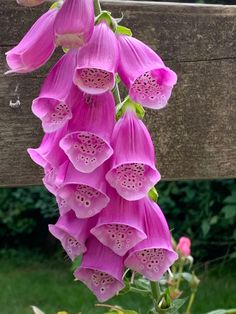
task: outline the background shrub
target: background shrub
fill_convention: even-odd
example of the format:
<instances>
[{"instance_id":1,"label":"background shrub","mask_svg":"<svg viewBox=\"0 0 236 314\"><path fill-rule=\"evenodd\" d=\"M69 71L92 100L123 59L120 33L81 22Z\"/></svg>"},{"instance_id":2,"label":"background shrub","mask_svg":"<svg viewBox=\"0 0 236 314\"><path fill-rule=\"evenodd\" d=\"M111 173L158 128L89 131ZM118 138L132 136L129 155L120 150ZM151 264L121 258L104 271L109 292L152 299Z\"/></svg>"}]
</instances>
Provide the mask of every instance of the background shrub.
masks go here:
<instances>
[{"instance_id":1,"label":"background shrub","mask_svg":"<svg viewBox=\"0 0 236 314\"><path fill-rule=\"evenodd\" d=\"M223 180L219 181L204 181L162 182L158 184L159 198L158 202L166 215L171 229L174 236L177 240L180 236L187 235L192 239L193 245L193 255L199 260L207 260L219 257L224 255L234 257L236 249L236 180ZM56 204L53 196L48 193L43 187L27 187L29 188L0 189L0 248L10 248L19 246L42 248L47 251L54 242L49 235L47 225L56 221L58 213Z\"/></svg>"}]
</instances>

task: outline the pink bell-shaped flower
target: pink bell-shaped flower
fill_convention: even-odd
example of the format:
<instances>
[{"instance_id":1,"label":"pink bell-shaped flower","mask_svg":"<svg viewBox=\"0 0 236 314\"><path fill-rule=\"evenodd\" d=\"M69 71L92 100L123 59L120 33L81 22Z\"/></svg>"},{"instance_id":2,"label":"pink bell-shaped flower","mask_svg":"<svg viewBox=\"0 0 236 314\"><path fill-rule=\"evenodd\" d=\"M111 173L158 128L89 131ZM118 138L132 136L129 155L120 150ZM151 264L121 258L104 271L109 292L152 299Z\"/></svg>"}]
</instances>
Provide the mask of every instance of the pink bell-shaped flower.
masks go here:
<instances>
[{"instance_id":1,"label":"pink bell-shaped flower","mask_svg":"<svg viewBox=\"0 0 236 314\"><path fill-rule=\"evenodd\" d=\"M68 159L65 155L65 159L64 163L62 158L60 161L62 162L60 164L54 165L54 166L48 163L44 168L44 172L43 183L49 192L50 192L57 197L58 190L63 184L65 177L66 172L68 167L68 163L69 163Z\"/></svg>"},{"instance_id":2,"label":"pink bell-shaped flower","mask_svg":"<svg viewBox=\"0 0 236 314\"><path fill-rule=\"evenodd\" d=\"M178 259L178 254L173 250L171 241L171 237L169 229L165 218L161 210L156 203L152 201L147 198L145 198L139 202L142 203L142 207L145 212L145 231L147 235L147 239L144 240L131 249L128 256L125 261L125 266L131 269L140 273L147 278L152 281L158 281L172 264Z\"/></svg>"},{"instance_id":3,"label":"pink bell-shaped flower","mask_svg":"<svg viewBox=\"0 0 236 314\"><path fill-rule=\"evenodd\" d=\"M63 150L60 148L59 143L60 141L67 132L67 127L68 129L67 123L65 126L56 132L50 133L45 134L41 143L39 147L35 149L31 148L27 149L27 151L33 161L40 166L44 168L49 167L49 165L52 167L57 167L64 163L67 158Z\"/></svg>"},{"instance_id":4,"label":"pink bell-shaped flower","mask_svg":"<svg viewBox=\"0 0 236 314\"><path fill-rule=\"evenodd\" d=\"M88 42L93 32L94 26L94 9L93 0L65 0L56 17L54 27L55 36L57 45L59 45L68 48L79 48Z\"/></svg>"},{"instance_id":5,"label":"pink bell-shaped flower","mask_svg":"<svg viewBox=\"0 0 236 314\"><path fill-rule=\"evenodd\" d=\"M67 204L65 200L57 195L56 194L56 199L59 209L60 215L64 215L65 214L71 210L70 206Z\"/></svg>"},{"instance_id":6,"label":"pink bell-shaped flower","mask_svg":"<svg viewBox=\"0 0 236 314\"><path fill-rule=\"evenodd\" d=\"M69 211L69 212L59 218L55 225L49 225L49 230L53 236L60 240L62 245L69 257L73 260L80 255L86 251L85 243L90 234L90 229L95 225L96 221L95 217L88 219L78 219L75 215L73 211Z\"/></svg>"},{"instance_id":7,"label":"pink bell-shaped flower","mask_svg":"<svg viewBox=\"0 0 236 314\"><path fill-rule=\"evenodd\" d=\"M108 92L101 95L92 95L84 94L77 105L73 118L69 124L69 128L73 131L69 133L61 140L60 145L65 152L76 169L85 173L89 173L93 171L111 156L113 152L113 150L110 145L110 141L115 122L115 104L114 99L111 93Z\"/></svg>"},{"instance_id":8,"label":"pink bell-shaped flower","mask_svg":"<svg viewBox=\"0 0 236 314\"><path fill-rule=\"evenodd\" d=\"M31 7L36 6L48 1L49 0L16 0L18 4L28 7Z\"/></svg>"},{"instance_id":9,"label":"pink bell-shaped flower","mask_svg":"<svg viewBox=\"0 0 236 314\"><path fill-rule=\"evenodd\" d=\"M89 174L83 173L78 171L74 168L72 164L69 164L67 170L65 171L64 178L61 182L61 186L58 191L58 196L64 199L67 204L73 209L75 213L78 218L88 218L93 216L98 213L104 208L105 208L110 200L106 193L106 188L105 173L106 169L105 165L100 166L93 172ZM57 177L57 182L59 181Z\"/></svg>"},{"instance_id":10,"label":"pink bell-shaped flower","mask_svg":"<svg viewBox=\"0 0 236 314\"><path fill-rule=\"evenodd\" d=\"M131 202L127 201L119 196L115 190L110 189L109 198L110 196L110 201L107 207L100 213L97 225L90 231L103 245L107 246L112 250L118 255L123 256L133 247L138 243L143 240L147 237L144 230L144 213L143 208L139 205L139 201L135 201Z\"/></svg>"},{"instance_id":11,"label":"pink bell-shaped flower","mask_svg":"<svg viewBox=\"0 0 236 314\"><path fill-rule=\"evenodd\" d=\"M123 117L119 120L115 126L112 137L112 145L114 152L111 159L111 170L106 174L106 178L110 185L115 188L120 195L127 200L131 201L143 198L148 192L160 179L160 175L155 166L155 162L154 147L149 133L142 121L138 119L135 113L129 109L125 113Z\"/></svg>"},{"instance_id":12,"label":"pink bell-shaped flower","mask_svg":"<svg viewBox=\"0 0 236 314\"><path fill-rule=\"evenodd\" d=\"M58 9L54 9L48 11L40 17L23 38L17 46L7 52L6 53L6 58L8 65L10 69L7 73L17 72L18 73L24 73L31 72L41 67L50 58L53 53L55 48L53 26L57 10Z\"/></svg>"},{"instance_id":13,"label":"pink bell-shaped flower","mask_svg":"<svg viewBox=\"0 0 236 314\"><path fill-rule=\"evenodd\" d=\"M118 68L118 73L124 83L129 90L130 98L135 102L139 103L144 106L155 109L161 109L166 105L171 95L172 89L177 81L177 74L164 65L164 64L160 57L150 48L140 41L132 37L123 35L119 35L118 38L120 54L120 60Z\"/></svg>"},{"instance_id":14,"label":"pink bell-shaped flower","mask_svg":"<svg viewBox=\"0 0 236 314\"><path fill-rule=\"evenodd\" d=\"M99 301L102 302L106 301L112 297L125 287L122 280L123 270L124 270L123 263L123 258L117 255L108 248L104 246L95 238L91 236L86 244L87 250L83 257L81 266L74 272L75 279L82 281L96 296Z\"/></svg>"},{"instance_id":15,"label":"pink bell-shaped flower","mask_svg":"<svg viewBox=\"0 0 236 314\"><path fill-rule=\"evenodd\" d=\"M77 53L77 50L73 49L63 56L51 70L48 75L41 89L39 97L34 100L32 106L32 110L35 115L42 120L42 125L45 132L53 132L64 126L66 122L72 118L72 108L73 104L77 98L74 97L75 89L79 98L82 94L77 87L73 85L73 74L75 70ZM73 93L73 97L71 97L70 93Z\"/></svg>"},{"instance_id":16,"label":"pink bell-shaped flower","mask_svg":"<svg viewBox=\"0 0 236 314\"><path fill-rule=\"evenodd\" d=\"M101 94L113 88L115 84L115 74L117 69L118 57L118 46L116 37L112 30L108 26L106 22L102 22L96 26L95 26L93 34L88 44L81 48L79 51L77 62L77 67L74 78L74 82L80 89L89 94Z\"/></svg>"}]
</instances>

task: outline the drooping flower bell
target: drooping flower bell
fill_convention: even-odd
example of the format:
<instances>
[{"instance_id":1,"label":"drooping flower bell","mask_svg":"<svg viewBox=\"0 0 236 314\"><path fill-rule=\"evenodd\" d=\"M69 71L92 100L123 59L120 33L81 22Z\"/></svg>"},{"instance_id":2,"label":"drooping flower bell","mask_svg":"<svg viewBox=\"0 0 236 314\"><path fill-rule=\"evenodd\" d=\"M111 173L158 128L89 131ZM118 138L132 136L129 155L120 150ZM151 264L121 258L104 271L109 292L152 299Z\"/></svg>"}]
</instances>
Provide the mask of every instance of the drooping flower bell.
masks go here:
<instances>
[{"instance_id":1,"label":"drooping flower bell","mask_svg":"<svg viewBox=\"0 0 236 314\"><path fill-rule=\"evenodd\" d=\"M189 238L185 237L181 237L179 240L179 242L176 247L176 250L180 252L182 256L186 256L185 257L190 255L191 253L191 240Z\"/></svg>"},{"instance_id":2,"label":"drooping flower bell","mask_svg":"<svg viewBox=\"0 0 236 314\"><path fill-rule=\"evenodd\" d=\"M118 46L116 36L106 23L104 20L100 24L96 25L92 36L88 44L81 48L78 55L77 67L74 78L74 82L80 89L89 94L101 94L113 88L115 84L115 74L117 69L118 57Z\"/></svg>"},{"instance_id":3,"label":"drooping flower bell","mask_svg":"<svg viewBox=\"0 0 236 314\"><path fill-rule=\"evenodd\" d=\"M106 178L110 185L115 188L120 195L127 200L131 201L143 198L148 192L160 179L160 175L155 166L155 157L153 144L149 132L141 120L137 118L136 114L131 109L127 109L125 113L115 126L112 137L112 146L114 150L111 160L111 168L106 175Z\"/></svg>"},{"instance_id":4,"label":"drooping flower bell","mask_svg":"<svg viewBox=\"0 0 236 314\"><path fill-rule=\"evenodd\" d=\"M123 263L123 258L117 255L108 248L104 246L95 238L91 236L86 244L87 250L83 257L81 266L74 272L74 276L85 284L96 296L100 302L106 301L112 297L120 291L124 286L122 279L123 271L124 270Z\"/></svg>"},{"instance_id":5,"label":"drooping flower bell","mask_svg":"<svg viewBox=\"0 0 236 314\"><path fill-rule=\"evenodd\" d=\"M172 247L171 238L170 232L165 218L161 210L158 205L154 202L147 198L141 199L143 209L145 212L145 231L147 235L147 239L144 240L131 249L128 256L125 261L125 266L131 269L140 273L147 278L152 281L156 281L160 279L167 270L178 258L178 256Z\"/></svg>"},{"instance_id":6,"label":"drooping flower bell","mask_svg":"<svg viewBox=\"0 0 236 314\"><path fill-rule=\"evenodd\" d=\"M16 0L18 4L28 7L31 7L36 6L48 1L49 0Z\"/></svg>"},{"instance_id":7,"label":"drooping flower bell","mask_svg":"<svg viewBox=\"0 0 236 314\"><path fill-rule=\"evenodd\" d=\"M76 169L85 173L89 173L93 171L111 156L113 152L113 150L110 145L110 141L115 122L115 101L110 91L101 95L92 95L84 94L77 105L75 110L73 119L69 122L69 128L73 131L70 132L61 140L60 145L65 152Z\"/></svg>"},{"instance_id":8,"label":"drooping flower bell","mask_svg":"<svg viewBox=\"0 0 236 314\"><path fill-rule=\"evenodd\" d=\"M57 9L53 9L48 11L40 17L23 38L17 46L7 52L6 53L6 58L8 65L10 69L7 73L17 72L18 73L24 73L31 72L41 67L51 56L55 49L54 38L53 26L55 18L57 13Z\"/></svg>"},{"instance_id":9,"label":"drooping flower bell","mask_svg":"<svg viewBox=\"0 0 236 314\"><path fill-rule=\"evenodd\" d=\"M164 65L164 64L160 57L150 48L140 41L132 37L123 35L119 35L118 38L120 54L120 59L118 69L118 73L124 83L129 90L129 95L132 100L146 107L157 109L163 108L167 103L171 95L172 89L177 81L177 74Z\"/></svg>"},{"instance_id":10,"label":"drooping flower bell","mask_svg":"<svg viewBox=\"0 0 236 314\"><path fill-rule=\"evenodd\" d=\"M106 165L99 166L94 172L88 174L80 172L75 169L70 162L64 172L64 177L61 181L61 186L58 191L58 196L62 198L74 211L78 218L88 218L93 216L100 212L104 208L105 208L110 200L106 193L106 189L107 187L105 179Z\"/></svg>"},{"instance_id":11,"label":"drooping flower bell","mask_svg":"<svg viewBox=\"0 0 236 314\"><path fill-rule=\"evenodd\" d=\"M143 240L147 237L144 230L144 212L138 201L129 202L119 196L115 190L110 189L109 193L110 201L107 207L100 212L99 218L97 224L90 232L104 245L108 247L112 250L118 255L123 256L133 247L138 243Z\"/></svg>"},{"instance_id":12,"label":"drooping flower bell","mask_svg":"<svg viewBox=\"0 0 236 314\"><path fill-rule=\"evenodd\" d=\"M55 20L54 29L56 41L56 44L68 48L79 48L88 42L93 32L94 26L94 9L93 0L65 0L64 3L60 9Z\"/></svg>"},{"instance_id":13,"label":"drooping flower bell","mask_svg":"<svg viewBox=\"0 0 236 314\"><path fill-rule=\"evenodd\" d=\"M78 219L75 215L73 211L69 211L69 212L59 217L59 218L55 225L49 225L49 230L56 238L60 240L62 245L69 257L73 260L77 257L81 255L82 253L86 252L86 248L85 243L90 234L90 229L95 225L96 221L96 216L88 219Z\"/></svg>"},{"instance_id":14,"label":"drooping flower bell","mask_svg":"<svg viewBox=\"0 0 236 314\"><path fill-rule=\"evenodd\" d=\"M45 132L53 132L59 129L64 126L66 122L72 118L72 110L73 104L77 98L75 97L70 97L70 92L74 93L75 88L78 94L78 98L82 94L77 87L73 85L73 75L76 65L77 53L77 49L72 49L62 57L50 71L41 89L39 97L34 100L32 104L32 111L37 117L41 119L43 128Z\"/></svg>"},{"instance_id":15,"label":"drooping flower bell","mask_svg":"<svg viewBox=\"0 0 236 314\"><path fill-rule=\"evenodd\" d=\"M35 148L28 148L27 151L33 161L40 166L44 168L50 165L53 167L57 167L59 166L66 161L66 156L63 150L60 148L59 143L66 133L67 133L68 125L66 124L65 126L56 132L51 133L47 133L45 134L41 143L39 147L34 149Z\"/></svg>"}]
</instances>

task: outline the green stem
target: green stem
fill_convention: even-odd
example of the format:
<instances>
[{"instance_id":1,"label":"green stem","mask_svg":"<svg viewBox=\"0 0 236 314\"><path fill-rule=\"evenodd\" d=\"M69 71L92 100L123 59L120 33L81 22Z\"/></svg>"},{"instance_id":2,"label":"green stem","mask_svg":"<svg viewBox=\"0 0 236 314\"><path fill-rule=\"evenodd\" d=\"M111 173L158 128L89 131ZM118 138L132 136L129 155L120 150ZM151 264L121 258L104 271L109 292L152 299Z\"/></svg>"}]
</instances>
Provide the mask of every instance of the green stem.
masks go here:
<instances>
[{"instance_id":1,"label":"green stem","mask_svg":"<svg viewBox=\"0 0 236 314\"><path fill-rule=\"evenodd\" d=\"M182 277L183 267L184 266L182 261L180 261L180 266L178 272L179 276L177 282L176 288L179 289Z\"/></svg>"},{"instance_id":2,"label":"green stem","mask_svg":"<svg viewBox=\"0 0 236 314\"><path fill-rule=\"evenodd\" d=\"M94 0L94 7L95 15L98 16L102 11L101 7L100 2L99 0Z\"/></svg>"},{"instance_id":3,"label":"green stem","mask_svg":"<svg viewBox=\"0 0 236 314\"><path fill-rule=\"evenodd\" d=\"M150 281L151 290L152 294L154 300L158 303L160 298L161 293L159 283L157 282Z\"/></svg>"},{"instance_id":4,"label":"green stem","mask_svg":"<svg viewBox=\"0 0 236 314\"><path fill-rule=\"evenodd\" d=\"M188 304L187 309L185 313L186 314L191 314L191 312L190 312L194 301L196 292L192 292L192 293L190 297L189 303Z\"/></svg>"},{"instance_id":5,"label":"green stem","mask_svg":"<svg viewBox=\"0 0 236 314\"><path fill-rule=\"evenodd\" d=\"M135 293L144 294L148 294L151 292L149 291L144 289L140 289L135 287L130 287L130 291Z\"/></svg>"},{"instance_id":6,"label":"green stem","mask_svg":"<svg viewBox=\"0 0 236 314\"><path fill-rule=\"evenodd\" d=\"M119 88L118 84L116 82L115 86L112 91L115 101L116 105L120 104L121 102L121 100Z\"/></svg>"}]
</instances>

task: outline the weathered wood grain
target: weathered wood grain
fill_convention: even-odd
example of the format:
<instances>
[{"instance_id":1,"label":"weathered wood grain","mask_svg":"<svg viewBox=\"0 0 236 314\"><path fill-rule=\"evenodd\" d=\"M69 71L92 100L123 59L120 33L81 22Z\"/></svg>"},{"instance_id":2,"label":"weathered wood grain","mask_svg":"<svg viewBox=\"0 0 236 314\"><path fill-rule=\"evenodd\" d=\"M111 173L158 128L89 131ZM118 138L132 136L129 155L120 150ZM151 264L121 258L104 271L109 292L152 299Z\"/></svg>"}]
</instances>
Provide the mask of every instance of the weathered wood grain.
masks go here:
<instances>
[{"instance_id":1,"label":"weathered wood grain","mask_svg":"<svg viewBox=\"0 0 236 314\"><path fill-rule=\"evenodd\" d=\"M236 99L235 84L236 74L235 70L236 46L235 41L236 7L226 6L202 6L129 1L103 1L103 7L109 9L118 17L123 12L125 25L132 27L134 35L152 46L179 75L179 81L169 105L166 109L158 111L148 111L146 121L154 139L157 155L158 165L164 179L170 180L177 179L222 178L236 177ZM40 141L42 133L39 121L33 117L30 107L32 99L37 96L42 79L52 62L39 71L23 76L3 76L2 73L7 69L4 59L4 52L16 43L32 23L34 19L42 13L42 8L26 9L15 5L15 0L1 0L0 9L1 30L0 35L0 148L0 186L9 186L41 184L41 173L39 168L33 164L26 153L26 148L37 146ZM21 103L19 108L11 108L8 102L17 100L18 97ZM59 49L54 60L61 54Z\"/></svg>"}]
</instances>

